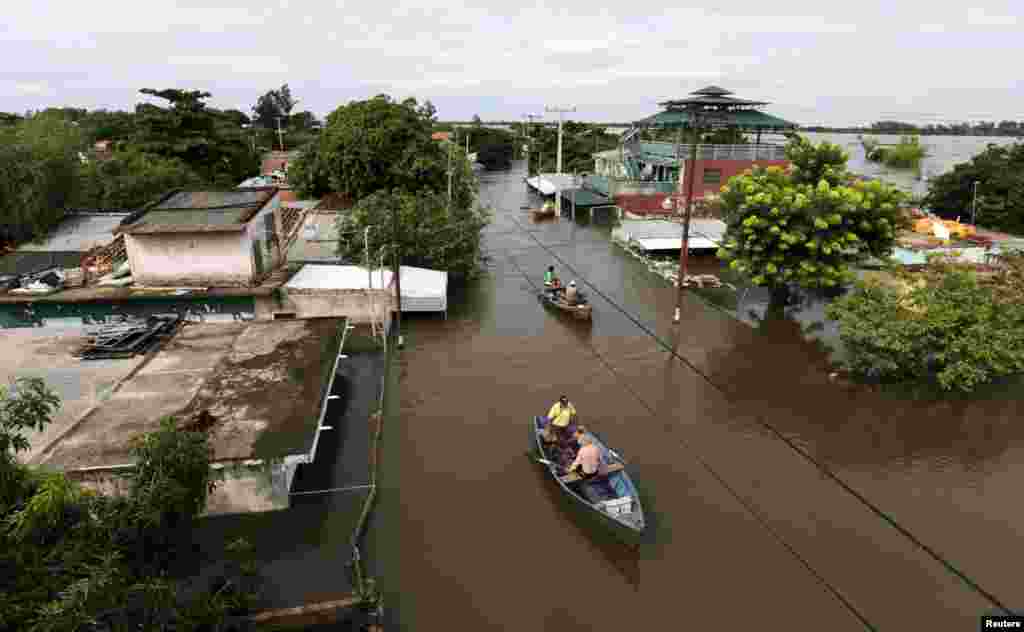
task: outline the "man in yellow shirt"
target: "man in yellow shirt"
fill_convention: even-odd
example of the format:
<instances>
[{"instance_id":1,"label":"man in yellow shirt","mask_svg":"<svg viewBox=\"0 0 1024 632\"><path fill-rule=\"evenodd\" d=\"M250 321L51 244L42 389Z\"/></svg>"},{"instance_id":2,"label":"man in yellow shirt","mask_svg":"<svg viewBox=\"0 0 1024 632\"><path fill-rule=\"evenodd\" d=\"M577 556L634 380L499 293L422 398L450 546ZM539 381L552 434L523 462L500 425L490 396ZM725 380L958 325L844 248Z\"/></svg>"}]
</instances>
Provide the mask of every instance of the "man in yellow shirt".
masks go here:
<instances>
[{"instance_id":1,"label":"man in yellow shirt","mask_svg":"<svg viewBox=\"0 0 1024 632\"><path fill-rule=\"evenodd\" d=\"M553 404L548 413L548 420L553 428L560 436L564 435L569 425L576 418L576 410L565 395L562 395L559 400Z\"/></svg>"}]
</instances>

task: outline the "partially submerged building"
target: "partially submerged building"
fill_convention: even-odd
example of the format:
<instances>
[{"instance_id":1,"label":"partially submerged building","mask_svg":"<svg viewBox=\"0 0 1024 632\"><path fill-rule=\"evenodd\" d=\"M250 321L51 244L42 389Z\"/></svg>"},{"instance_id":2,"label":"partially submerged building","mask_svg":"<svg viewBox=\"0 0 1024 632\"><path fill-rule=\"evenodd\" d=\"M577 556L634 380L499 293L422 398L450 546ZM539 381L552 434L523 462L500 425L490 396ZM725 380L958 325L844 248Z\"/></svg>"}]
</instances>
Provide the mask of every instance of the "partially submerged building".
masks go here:
<instances>
[{"instance_id":1,"label":"partially submerged building","mask_svg":"<svg viewBox=\"0 0 1024 632\"><path fill-rule=\"evenodd\" d=\"M122 475L133 467L129 441L138 434L156 430L164 417L175 417L179 427L206 431L213 450L212 462L221 484L210 500L209 513L260 511L287 507L292 478L299 464L312 462L349 327L346 319L327 319L240 323L188 324L155 353L128 358L82 361L73 354L84 338L81 329L36 328L9 330L0 340L0 350L8 360L0 370L4 379L37 375L58 391L63 404L52 425L30 437L32 451L25 455L28 462L56 468L103 491L117 494L126 484Z\"/></svg>"},{"instance_id":2,"label":"partially submerged building","mask_svg":"<svg viewBox=\"0 0 1024 632\"><path fill-rule=\"evenodd\" d=\"M125 246L134 284L148 286L209 287L254 286L283 262L280 217L275 211L282 206L276 186L222 192L200 192L176 191L166 196L156 204L126 218L117 231L125 236Z\"/></svg>"},{"instance_id":3,"label":"partially submerged building","mask_svg":"<svg viewBox=\"0 0 1024 632\"><path fill-rule=\"evenodd\" d=\"M693 199L698 200L717 193L730 178L756 166L788 166L783 143L765 141L762 135L781 134L797 129L795 124L762 111L767 102L736 98L727 90L713 86L692 92L689 97L659 103L665 110L639 121L625 134L620 148L594 154L595 171L582 182L582 188L610 199L627 216L639 216L677 214L677 209L665 210L662 203L671 195L686 196L691 172L693 176ZM730 130L731 142L691 142L694 134L706 138L709 133ZM640 138L649 130L658 130L672 140L644 141Z\"/></svg>"}]
</instances>

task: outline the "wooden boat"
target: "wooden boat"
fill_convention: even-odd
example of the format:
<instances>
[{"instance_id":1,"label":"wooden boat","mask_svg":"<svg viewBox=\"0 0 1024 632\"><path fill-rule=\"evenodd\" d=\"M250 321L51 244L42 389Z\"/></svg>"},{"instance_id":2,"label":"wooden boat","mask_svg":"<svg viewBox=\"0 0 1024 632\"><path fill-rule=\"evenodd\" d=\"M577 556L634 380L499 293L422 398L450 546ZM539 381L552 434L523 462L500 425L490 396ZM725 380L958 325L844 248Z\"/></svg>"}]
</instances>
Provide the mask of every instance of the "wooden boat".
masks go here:
<instances>
[{"instance_id":1,"label":"wooden boat","mask_svg":"<svg viewBox=\"0 0 1024 632\"><path fill-rule=\"evenodd\" d=\"M638 546L645 530L645 519L639 496L622 458L589 430L588 435L601 451L607 468L607 475L587 481L581 480L577 474L563 474L563 467L570 463L556 464L555 455L546 450L542 437L547 421L545 416L536 416L531 423L531 450L536 456L536 460L546 469L567 498L571 507L583 521L596 523L597 527L626 544ZM574 423L569 428L570 432L574 431Z\"/></svg>"},{"instance_id":2,"label":"wooden boat","mask_svg":"<svg viewBox=\"0 0 1024 632\"><path fill-rule=\"evenodd\" d=\"M539 219L551 217L554 217L556 210L554 205L549 202L540 208L531 209L532 214L535 219Z\"/></svg>"},{"instance_id":3,"label":"wooden boat","mask_svg":"<svg viewBox=\"0 0 1024 632\"><path fill-rule=\"evenodd\" d=\"M578 294L577 305L571 305L560 296L556 298L548 291L545 290L540 292L540 298L542 302L556 309L567 313L580 320L591 320L592 307L582 294Z\"/></svg>"}]
</instances>

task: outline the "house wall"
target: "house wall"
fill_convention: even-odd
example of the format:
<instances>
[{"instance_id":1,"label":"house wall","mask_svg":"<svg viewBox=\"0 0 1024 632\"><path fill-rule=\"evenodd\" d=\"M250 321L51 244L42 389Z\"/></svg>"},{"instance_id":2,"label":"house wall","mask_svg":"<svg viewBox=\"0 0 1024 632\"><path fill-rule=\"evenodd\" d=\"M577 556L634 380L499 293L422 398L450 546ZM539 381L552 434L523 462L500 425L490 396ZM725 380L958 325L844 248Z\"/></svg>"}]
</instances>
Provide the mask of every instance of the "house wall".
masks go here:
<instances>
[{"instance_id":1,"label":"house wall","mask_svg":"<svg viewBox=\"0 0 1024 632\"><path fill-rule=\"evenodd\" d=\"M295 318L348 317L351 323L370 323L371 315L375 314L377 322L390 320L390 314L396 307L393 291L373 290L374 311L371 312L369 290L291 290L283 289L279 297L256 297L256 319L274 319L275 314L290 315Z\"/></svg>"},{"instance_id":2,"label":"house wall","mask_svg":"<svg viewBox=\"0 0 1024 632\"><path fill-rule=\"evenodd\" d=\"M254 274L257 279L264 277L271 271L283 263L284 258L280 238L280 220L278 211L281 207L282 201L282 196L279 190L246 225L246 232L254 248L259 248L261 254L258 262L255 253L250 254Z\"/></svg>"},{"instance_id":3,"label":"house wall","mask_svg":"<svg viewBox=\"0 0 1024 632\"><path fill-rule=\"evenodd\" d=\"M128 258L134 281L138 285L163 286L246 286L252 283L254 275L251 237L248 232L212 232L208 233L172 233L124 235Z\"/></svg>"},{"instance_id":4,"label":"house wall","mask_svg":"<svg viewBox=\"0 0 1024 632\"><path fill-rule=\"evenodd\" d=\"M699 199L709 195L717 195L722 187L727 183L730 178L741 174L745 171L756 166L765 167L776 166L784 168L789 166L790 162L786 160L700 160L696 162L694 186L694 198ZM721 170L721 178L718 184L704 184L704 172L713 169ZM687 184L685 165L680 173L679 182L684 192Z\"/></svg>"}]
</instances>

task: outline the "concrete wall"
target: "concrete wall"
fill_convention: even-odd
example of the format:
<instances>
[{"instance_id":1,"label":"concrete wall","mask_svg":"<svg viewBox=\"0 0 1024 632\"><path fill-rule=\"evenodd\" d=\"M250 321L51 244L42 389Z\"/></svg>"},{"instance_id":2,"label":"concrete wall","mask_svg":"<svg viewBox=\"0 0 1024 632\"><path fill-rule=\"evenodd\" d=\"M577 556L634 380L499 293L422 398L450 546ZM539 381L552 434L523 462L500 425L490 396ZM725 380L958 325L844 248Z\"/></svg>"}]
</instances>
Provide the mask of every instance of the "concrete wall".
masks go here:
<instances>
[{"instance_id":1,"label":"concrete wall","mask_svg":"<svg viewBox=\"0 0 1024 632\"><path fill-rule=\"evenodd\" d=\"M246 286L252 282L254 275L251 236L246 232L211 232L207 233L172 233L125 235L127 254L135 284L155 286Z\"/></svg>"},{"instance_id":2,"label":"concrete wall","mask_svg":"<svg viewBox=\"0 0 1024 632\"><path fill-rule=\"evenodd\" d=\"M371 315L375 313L377 322L389 319L391 313L396 307L393 292L382 290L372 290L375 311L371 312L369 290L282 290L280 299L273 296L265 297L256 297L256 318L269 320L278 317L311 318L332 317L348 317L353 324L370 322Z\"/></svg>"},{"instance_id":3,"label":"concrete wall","mask_svg":"<svg viewBox=\"0 0 1024 632\"><path fill-rule=\"evenodd\" d=\"M277 211L281 208L282 200L282 194L279 190L248 223L246 227L246 232L252 243L259 247L261 254L262 270L256 270L256 264L255 255L251 255L254 274L258 276L264 276L277 267L284 261L279 237L281 233ZM268 229L268 214L271 221Z\"/></svg>"}]
</instances>

